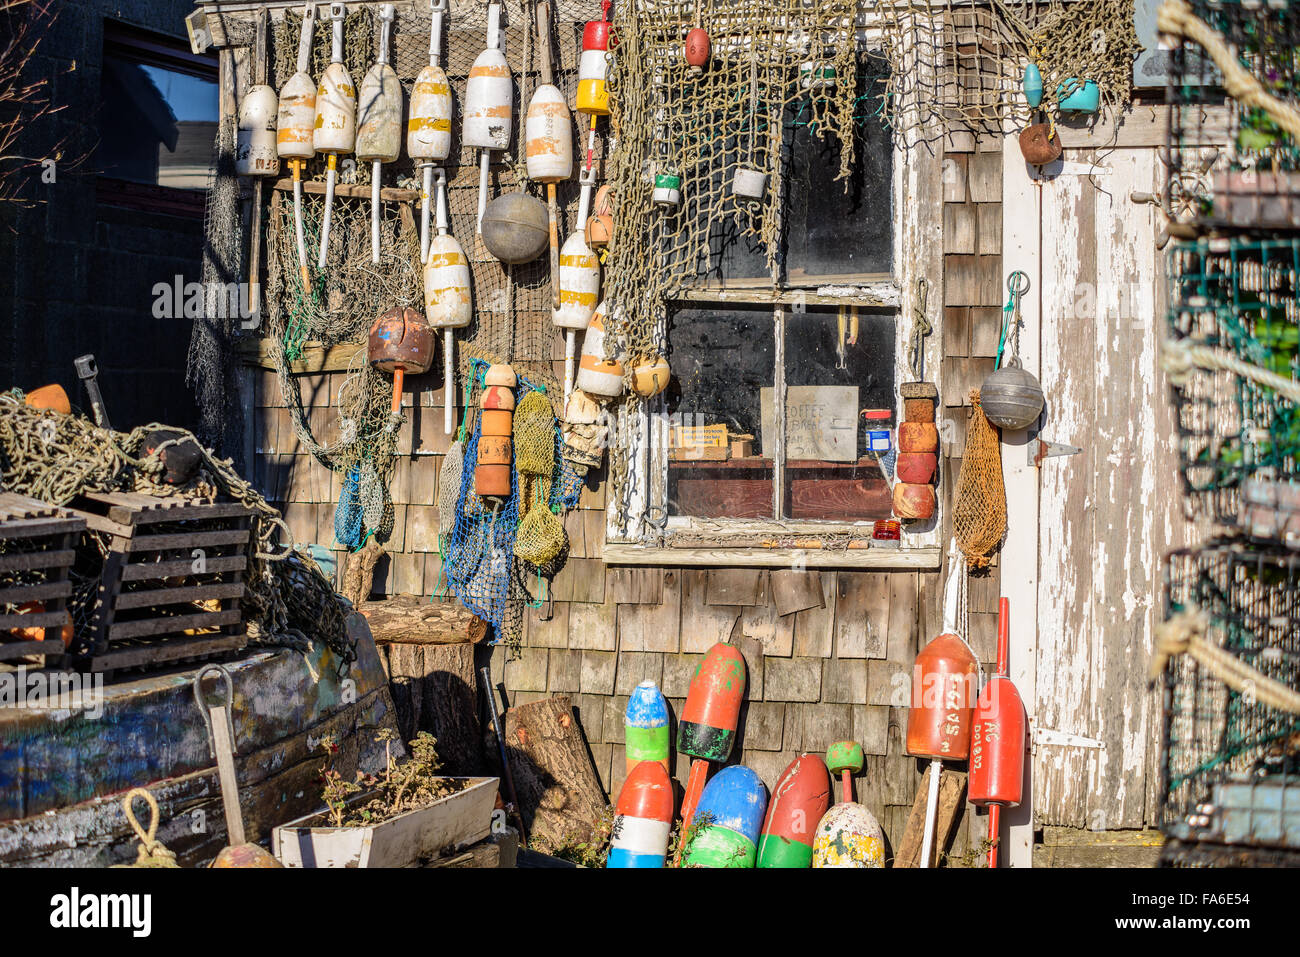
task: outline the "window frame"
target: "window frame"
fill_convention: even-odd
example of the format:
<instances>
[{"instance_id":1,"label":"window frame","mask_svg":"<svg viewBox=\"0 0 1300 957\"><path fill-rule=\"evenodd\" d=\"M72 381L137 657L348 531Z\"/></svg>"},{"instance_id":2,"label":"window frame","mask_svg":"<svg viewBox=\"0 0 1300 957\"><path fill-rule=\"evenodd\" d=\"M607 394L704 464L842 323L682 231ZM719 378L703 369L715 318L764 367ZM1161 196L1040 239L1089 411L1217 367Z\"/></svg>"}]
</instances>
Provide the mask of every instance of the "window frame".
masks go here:
<instances>
[{"instance_id":1,"label":"window frame","mask_svg":"<svg viewBox=\"0 0 1300 957\"><path fill-rule=\"evenodd\" d=\"M627 449L627 487L616 488L613 477L607 478L605 563L619 565L932 569L942 567L940 535L946 515L941 476L936 486L937 508L933 519L906 528L899 548L769 547L753 542L767 535L869 538L873 522L860 520L740 519L667 516L668 422L659 399L619 406L612 441L622 441ZM918 279L928 280L924 314L932 329L923 342L923 377L942 389L943 285L942 227L944 192L943 138L924 140L914 134L893 141L893 270L890 275L870 274L819 277L806 281L787 280L774 290L770 280L694 286L666 304L771 306L776 347L775 379L777 424L773 471L774 512L778 512L785 485L784 447L785 409L784 326L797 304L831 307L850 306L893 313L895 320L895 383L914 380L908 361L908 348L918 312ZM698 544L698 539L720 539L719 543ZM902 399L895 396L895 411L901 413ZM916 69L928 69L918 59Z\"/></svg>"}]
</instances>

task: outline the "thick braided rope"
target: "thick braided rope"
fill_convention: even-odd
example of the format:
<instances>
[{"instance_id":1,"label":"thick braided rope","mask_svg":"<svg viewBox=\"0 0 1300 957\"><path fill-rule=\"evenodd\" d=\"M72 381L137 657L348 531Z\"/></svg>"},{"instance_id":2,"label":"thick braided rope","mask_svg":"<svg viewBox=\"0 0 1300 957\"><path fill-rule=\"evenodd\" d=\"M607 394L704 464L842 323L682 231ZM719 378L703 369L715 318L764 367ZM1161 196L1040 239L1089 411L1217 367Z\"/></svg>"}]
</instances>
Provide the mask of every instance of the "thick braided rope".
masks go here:
<instances>
[{"instance_id":1,"label":"thick braided rope","mask_svg":"<svg viewBox=\"0 0 1300 957\"><path fill-rule=\"evenodd\" d=\"M1193 14L1188 4L1182 0L1165 0L1157 12L1158 31L1187 38L1202 46L1223 74L1227 93L1243 105L1262 109L1295 139L1300 140L1300 112L1267 92L1260 82L1238 62L1236 55L1218 32Z\"/></svg>"},{"instance_id":2,"label":"thick braided rope","mask_svg":"<svg viewBox=\"0 0 1300 957\"><path fill-rule=\"evenodd\" d=\"M1161 365L1175 387L1185 385L1193 367L1225 370L1273 390L1291 401L1300 403L1300 382L1288 378L1245 361L1229 351L1186 340L1165 340L1162 346Z\"/></svg>"},{"instance_id":3,"label":"thick braided rope","mask_svg":"<svg viewBox=\"0 0 1300 957\"><path fill-rule=\"evenodd\" d=\"M1239 693L1253 695L1254 700L1273 708L1300 715L1300 692L1264 674L1229 651L1211 643L1203 637L1209 626L1208 614L1198 609L1190 609L1176 614L1167 621L1157 626L1155 632L1155 646L1149 668L1149 678L1154 681L1164 670L1170 659L1177 655L1188 654L1226 686Z\"/></svg>"}]
</instances>

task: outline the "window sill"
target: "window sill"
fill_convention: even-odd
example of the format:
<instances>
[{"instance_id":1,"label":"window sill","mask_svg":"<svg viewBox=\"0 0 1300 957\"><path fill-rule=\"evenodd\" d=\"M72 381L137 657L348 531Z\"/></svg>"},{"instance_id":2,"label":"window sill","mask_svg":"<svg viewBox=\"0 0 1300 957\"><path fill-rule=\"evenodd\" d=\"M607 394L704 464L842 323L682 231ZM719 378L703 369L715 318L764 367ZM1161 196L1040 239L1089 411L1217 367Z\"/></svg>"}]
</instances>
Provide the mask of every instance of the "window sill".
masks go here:
<instances>
[{"instance_id":1,"label":"window sill","mask_svg":"<svg viewBox=\"0 0 1300 957\"><path fill-rule=\"evenodd\" d=\"M602 558L607 565L705 566L732 567L789 567L795 564L808 568L915 569L939 569L942 564L942 549L935 547L892 548L878 547L848 549L713 547L655 547L613 542L604 544Z\"/></svg>"}]
</instances>

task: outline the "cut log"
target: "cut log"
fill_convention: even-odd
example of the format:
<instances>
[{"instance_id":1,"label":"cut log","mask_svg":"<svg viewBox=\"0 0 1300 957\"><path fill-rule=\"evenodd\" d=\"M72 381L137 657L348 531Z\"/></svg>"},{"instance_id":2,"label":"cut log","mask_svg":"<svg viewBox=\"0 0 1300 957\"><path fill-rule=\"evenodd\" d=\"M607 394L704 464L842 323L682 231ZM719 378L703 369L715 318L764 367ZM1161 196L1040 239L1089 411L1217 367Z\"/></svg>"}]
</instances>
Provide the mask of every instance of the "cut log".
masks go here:
<instances>
[{"instance_id":1,"label":"cut log","mask_svg":"<svg viewBox=\"0 0 1300 957\"><path fill-rule=\"evenodd\" d=\"M357 608L366 617L377 645L395 642L427 645L464 643L475 640L475 615L456 602L430 602L421 596L411 595L396 595L385 600L365 601ZM470 685L474 685L472 671Z\"/></svg>"},{"instance_id":2,"label":"cut log","mask_svg":"<svg viewBox=\"0 0 1300 957\"><path fill-rule=\"evenodd\" d=\"M373 588L375 567L386 551L371 537L358 551L350 553L346 558L342 578L341 593L358 609L369 597Z\"/></svg>"},{"instance_id":3,"label":"cut log","mask_svg":"<svg viewBox=\"0 0 1300 957\"><path fill-rule=\"evenodd\" d=\"M505 716L506 744L521 811L534 850L553 852L567 843L589 839L593 825L606 808L607 802L588 748L567 696L560 695L510 709Z\"/></svg>"},{"instance_id":4,"label":"cut log","mask_svg":"<svg viewBox=\"0 0 1300 957\"><path fill-rule=\"evenodd\" d=\"M966 784L966 774L945 769L941 772L931 865L933 867L941 852L947 848L954 833L956 822L962 808ZM930 770L928 766L926 772L921 781L902 838L897 845L893 867L898 868L919 868L925 820Z\"/></svg>"}]
</instances>

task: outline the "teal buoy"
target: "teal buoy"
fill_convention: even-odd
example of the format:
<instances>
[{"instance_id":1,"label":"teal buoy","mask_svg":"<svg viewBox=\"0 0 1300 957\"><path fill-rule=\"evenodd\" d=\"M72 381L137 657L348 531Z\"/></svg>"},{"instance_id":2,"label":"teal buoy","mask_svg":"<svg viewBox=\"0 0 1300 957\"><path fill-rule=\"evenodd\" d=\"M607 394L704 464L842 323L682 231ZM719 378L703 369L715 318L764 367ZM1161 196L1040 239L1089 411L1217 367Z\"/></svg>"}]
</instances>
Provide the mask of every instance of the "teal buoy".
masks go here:
<instances>
[{"instance_id":1,"label":"teal buoy","mask_svg":"<svg viewBox=\"0 0 1300 957\"><path fill-rule=\"evenodd\" d=\"M1029 62L1025 68L1022 83L1023 92L1030 107L1036 109L1041 103L1044 91L1041 73L1036 63Z\"/></svg>"},{"instance_id":2,"label":"teal buoy","mask_svg":"<svg viewBox=\"0 0 1300 957\"><path fill-rule=\"evenodd\" d=\"M1057 89L1058 106L1063 111L1086 113L1097 113L1099 106L1100 93L1098 84L1092 80L1082 80L1072 77L1066 79Z\"/></svg>"}]
</instances>

